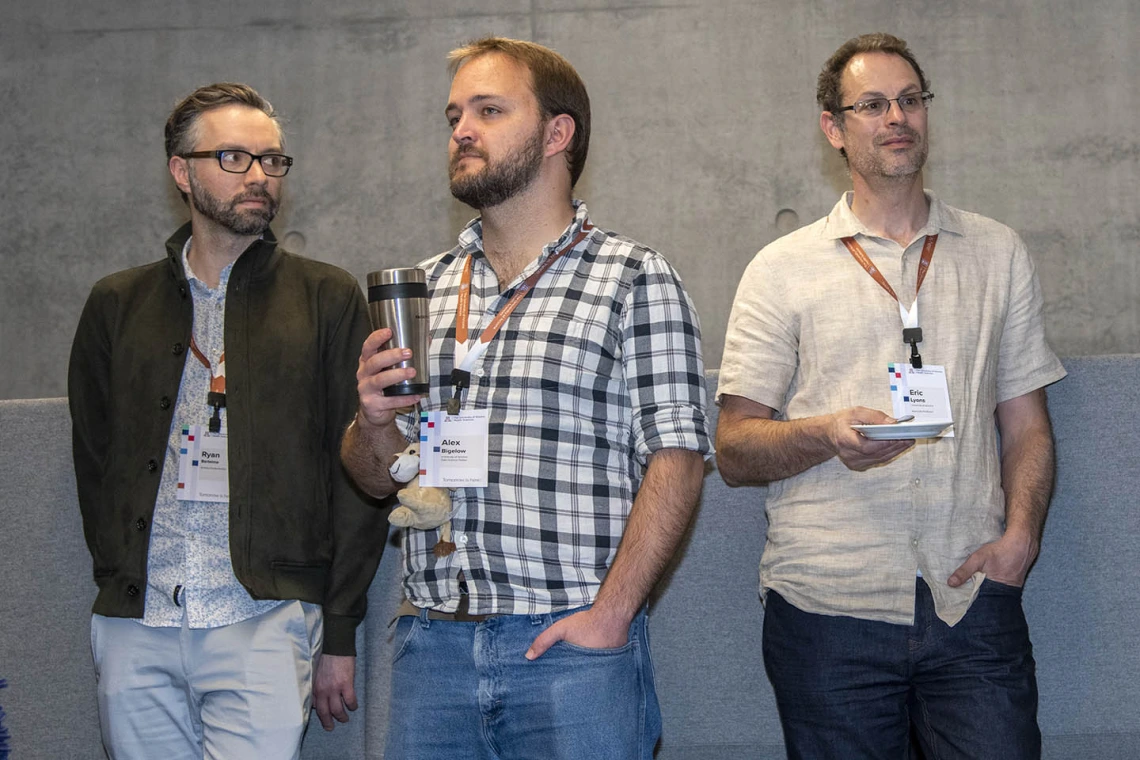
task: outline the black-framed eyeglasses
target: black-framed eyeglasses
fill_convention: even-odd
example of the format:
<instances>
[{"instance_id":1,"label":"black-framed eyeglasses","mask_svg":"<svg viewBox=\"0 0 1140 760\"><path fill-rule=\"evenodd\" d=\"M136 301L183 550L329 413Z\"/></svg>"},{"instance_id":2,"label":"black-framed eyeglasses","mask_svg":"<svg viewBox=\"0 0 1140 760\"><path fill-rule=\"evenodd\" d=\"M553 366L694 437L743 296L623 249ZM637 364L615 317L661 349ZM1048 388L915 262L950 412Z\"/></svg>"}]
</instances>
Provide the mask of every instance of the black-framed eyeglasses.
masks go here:
<instances>
[{"instance_id":1,"label":"black-framed eyeglasses","mask_svg":"<svg viewBox=\"0 0 1140 760\"><path fill-rule=\"evenodd\" d=\"M241 174L248 172L252 165L254 159L258 160L265 175L272 177L284 177L288 172L294 161L292 157L274 153L258 155L242 150L228 149L226 150L198 151L181 154L182 158L216 158L222 170L230 173Z\"/></svg>"},{"instance_id":2,"label":"black-framed eyeglasses","mask_svg":"<svg viewBox=\"0 0 1140 760\"><path fill-rule=\"evenodd\" d=\"M875 117L885 114L889 111L891 102L896 102L903 113L915 113L922 109L927 108L934 97L934 93L927 91L922 91L904 94L896 98L871 98L858 101L851 105L837 109L835 113L853 111L859 115Z\"/></svg>"}]
</instances>

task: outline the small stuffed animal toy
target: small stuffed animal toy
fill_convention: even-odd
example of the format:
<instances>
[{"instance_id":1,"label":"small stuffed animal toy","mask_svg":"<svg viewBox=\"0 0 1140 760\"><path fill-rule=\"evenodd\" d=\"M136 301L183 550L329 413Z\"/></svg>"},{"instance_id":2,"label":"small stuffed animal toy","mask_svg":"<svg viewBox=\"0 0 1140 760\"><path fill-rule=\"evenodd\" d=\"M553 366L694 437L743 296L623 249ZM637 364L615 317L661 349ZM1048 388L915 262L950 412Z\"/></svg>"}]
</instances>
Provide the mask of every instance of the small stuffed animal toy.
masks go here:
<instances>
[{"instance_id":1,"label":"small stuffed animal toy","mask_svg":"<svg viewBox=\"0 0 1140 760\"><path fill-rule=\"evenodd\" d=\"M450 522L451 498L447 489L435 487L420 487L419 482L419 443L412 443L402 453L398 454L389 472L395 481L409 484L395 495L401 504L391 512L388 519L390 523L399 527L429 530L440 528L440 537L432 552L438 557L448 556L457 548L451 540Z\"/></svg>"}]
</instances>

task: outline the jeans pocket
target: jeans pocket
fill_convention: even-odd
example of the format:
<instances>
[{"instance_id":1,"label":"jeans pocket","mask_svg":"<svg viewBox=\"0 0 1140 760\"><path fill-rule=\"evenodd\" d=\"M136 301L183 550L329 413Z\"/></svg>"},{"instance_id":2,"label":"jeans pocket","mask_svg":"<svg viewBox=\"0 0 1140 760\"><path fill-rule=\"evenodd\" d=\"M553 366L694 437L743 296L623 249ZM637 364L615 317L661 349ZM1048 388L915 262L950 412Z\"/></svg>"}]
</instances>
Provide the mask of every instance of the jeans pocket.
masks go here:
<instances>
[{"instance_id":1,"label":"jeans pocket","mask_svg":"<svg viewBox=\"0 0 1140 760\"><path fill-rule=\"evenodd\" d=\"M602 657L620 655L630 652L635 647L635 642L631 639L624 644L618 647L610 648L594 648L582 646L565 641L557 642L551 650L561 648L570 653L578 654L595 657Z\"/></svg>"},{"instance_id":2,"label":"jeans pocket","mask_svg":"<svg viewBox=\"0 0 1140 760\"><path fill-rule=\"evenodd\" d=\"M991 594L1021 597L1024 588L996 581L988 577L984 579L978 594Z\"/></svg>"},{"instance_id":3,"label":"jeans pocket","mask_svg":"<svg viewBox=\"0 0 1140 760\"><path fill-rule=\"evenodd\" d=\"M418 630L422 627L419 623L419 617L406 615L398 618L393 632L393 653L392 660L393 664L401 658L410 648Z\"/></svg>"}]
</instances>

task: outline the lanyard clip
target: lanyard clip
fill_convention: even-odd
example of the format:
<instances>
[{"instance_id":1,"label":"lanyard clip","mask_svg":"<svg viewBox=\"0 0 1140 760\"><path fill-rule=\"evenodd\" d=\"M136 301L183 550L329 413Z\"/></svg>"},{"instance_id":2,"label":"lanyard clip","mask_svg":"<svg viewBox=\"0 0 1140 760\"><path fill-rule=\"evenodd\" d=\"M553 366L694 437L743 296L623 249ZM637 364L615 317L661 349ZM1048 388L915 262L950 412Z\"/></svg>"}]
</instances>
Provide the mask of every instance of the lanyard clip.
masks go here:
<instances>
[{"instance_id":1,"label":"lanyard clip","mask_svg":"<svg viewBox=\"0 0 1140 760\"><path fill-rule=\"evenodd\" d=\"M447 415L456 415L460 413L460 403L462 391L470 386L470 372L458 368L454 368L451 373L450 380L453 387L453 397L447 401Z\"/></svg>"},{"instance_id":2,"label":"lanyard clip","mask_svg":"<svg viewBox=\"0 0 1140 760\"><path fill-rule=\"evenodd\" d=\"M225 393L215 392L212 391L208 393L207 400L208 405L213 408L213 414L209 422L209 431L212 433L219 433L221 429L220 409L226 406L226 397Z\"/></svg>"},{"instance_id":3,"label":"lanyard clip","mask_svg":"<svg viewBox=\"0 0 1140 760\"><path fill-rule=\"evenodd\" d=\"M917 348L917 344L923 340L922 328L916 327L914 328L904 328L903 333L903 339L904 343L909 343L911 350L910 363L913 368L918 369L922 369L922 359Z\"/></svg>"}]
</instances>

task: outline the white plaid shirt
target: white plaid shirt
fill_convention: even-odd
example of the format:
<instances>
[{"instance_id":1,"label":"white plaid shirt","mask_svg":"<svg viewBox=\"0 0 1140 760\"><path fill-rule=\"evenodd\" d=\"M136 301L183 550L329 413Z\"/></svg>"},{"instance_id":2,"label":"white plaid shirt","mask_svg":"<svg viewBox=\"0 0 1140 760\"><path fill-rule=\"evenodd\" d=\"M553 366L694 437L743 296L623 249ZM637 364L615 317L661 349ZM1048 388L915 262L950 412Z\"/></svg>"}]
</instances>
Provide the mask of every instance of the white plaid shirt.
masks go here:
<instances>
[{"instance_id":1,"label":"white plaid shirt","mask_svg":"<svg viewBox=\"0 0 1140 760\"><path fill-rule=\"evenodd\" d=\"M459 600L462 570L473 614L534 614L591 604L613 560L650 454L666 447L709 453L705 386L698 317L675 271L657 252L596 227L572 251L553 264L502 327L472 371L464 409L490 409L489 486L452 490L454 553L439 560L431 554L439 531L406 530L404 539L405 593L415 605L454 612ZM462 231L457 248L421 263L431 295L431 390L424 409L443 409L451 393L458 291L465 260L474 257L470 297L469 336L475 340L520 285L545 259L573 238L587 221L586 204L576 201L576 217L565 231L501 293L497 279L482 251L481 221L476 219ZM418 419L408 414L399 420L407 439L416 441Z\"/></svg>"}]
</instances>

